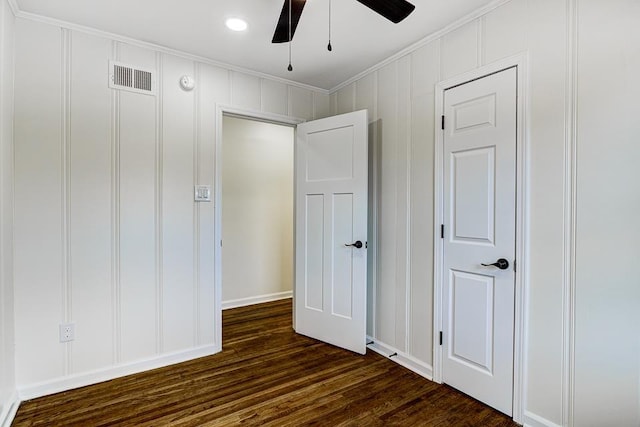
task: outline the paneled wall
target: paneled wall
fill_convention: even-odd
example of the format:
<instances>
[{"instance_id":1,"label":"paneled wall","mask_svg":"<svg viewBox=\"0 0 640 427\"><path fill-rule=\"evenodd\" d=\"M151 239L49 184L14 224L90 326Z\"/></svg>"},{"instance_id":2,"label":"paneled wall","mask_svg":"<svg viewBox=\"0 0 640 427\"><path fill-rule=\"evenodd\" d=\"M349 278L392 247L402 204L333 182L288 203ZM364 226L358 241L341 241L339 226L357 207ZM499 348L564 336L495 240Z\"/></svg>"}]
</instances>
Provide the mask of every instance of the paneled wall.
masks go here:
<instances>
[{"instance_id":1,"label":"paneled wall","mask_svg":"<svg viewBox=\"0 0 640 427\"><path fill-rule=\"evenodd\" d=\"M15 314L17 381L21 388L49 392L66 380L173 355L188 357L214 349L213 277L214 205L192 203L193 183L214 184L215 103L308 119L367 108L370 116L370 199L374 201L371 232L368 333L427 373L432 365L434 138L435 83L524 51L528 55L527 81L529 248L525 342L525 424L534 426L577 425L639 425L640 380L639 287L632 268L639 255L638 201L638 95L640 6L636 0L511 0L473 21L452 29L401 57L327 95L304 88L225 69L152 50L138 43L125 43L22 19L16 21L15 108ZM110 58L158 70L159 92L157 97L108 90L107 62ZM11 341L10 286L4 278L10 271L3 263L3 342ZM2 122L9 120L10 66L3 56ZM58 343L58 323L75 321L77 338L70 344ZM9 51L12 20L3 2L3 55ZM3 124L3 198L11 176L4 161L11 128ZM183 73L196 76L196 91L184 93L176 84ZM9 241L6 226L11 210L3 199L3 248ZM571 319L575 328L575 347L566 346ZM2 351L2 365L11 360L10 352ZM2 385L12 383L9 368ZM573 313L563 310L574 298Z\"/></svg>"},{"instance_id":2,"label":"paneled wall","mask_svg":"<svg viewBox=\"0 0 640 427\"><path fill-rule=\"evenodd\" d=\"M6 1L0 0L0 425L4 422L6 416L12 405L17 399L15 383L14 333L13 276L13 82L14 34L15 18L11 9Z\"/></svg>"},{"instance_id":3,"label":"paneled wall","mask_svg":"<svg viewBox=\"0 0 640 427\"><path fill-rule=\"evenodd\" d=\"M337 91L333 98L337 113L368 107L371 119L379 130L376 162L379 166L377 274L374 308L376 316L368 331L375 339L414 358L429 370L432 364L433 279L434 145L434 92L436 83L500 59L527 51L531 57L530 142L531 223L530 228L530 294L527 369L529 373L526 410L556 423L561 423L563 237L564 111L566 5L556 1L513 0L487 14L434 40Z\"/></svg>"},{"instance_id":4,"label":"paneled wall","mask_svg":"<svg viewBox=\"0 0 640 427\"><path fill-rule=\"evenodd\" d=\"M640 2L632 0L599 1L595 0L580 0L577 9L577 95L575 104L577 115L577 182L575 320L575 426L640 426L640 280L636 275L635 268L640 257L640 121L640 79Z\"/></svg>"},{"instance_id":5,"label":"paneled wall","mask_svg":"<svg viewBox=\"0 0 640 427\"><path fill-rule=\"evenodd\" d=\"M512 0L481 17L455 29L343 87L330 95L332 110L338 114L368 107L376 133L377 195L377 280L369 310L375 313L367 328L375 339L414 358L428 370L432 365L433 223L434 84L506 57L525 52L528 56L528 104L524 119L528 122L529 240L528 274L529 278L525 357L526 381L524 422L529 425L561 425L570 418L569 407L574 407L575 425L628 425L638 425L640 414L640 335L637 328L640 303L639 286L631 270L638 255L640 231L634 218L639 210L637 165L640 160L637 141L638 93L639 49L637 23L640 13L638 1L618 0L612 4L591 0ZM577 225L575 253L575 353L568 365L563 328L566 323L563 295L572 263L566 253L568 228ZM577 217L569 217L565 183L575 178L577 189ZM565 151L575 122L577 126L577 160L571 163L571 151ZM577 83L577 122L568 113ZM570 369L575 374L575 393L565 381ZM579 60L574 74L569 68L575 54ZM579 37L572 35L575 10ZM563 390L572 393L563 401ZM614 259L619 268L606 262Z\"/></svg>"},{"instance_id":6,"label":"paneled wall","mask_svg":"<svg viewBox=\"0 0 640 427\"><path fill-rule=\"evenodd\" d=\"M144 367L172 356L172 361L212 352L221 344L214 342L214 205L193 202L193 184L213 184L216 104L307 119L329 115L329 96L323 93L225 69L128 43L25 19L16 20L15 139L15 176L16 204L15 238L16 374L19 388L32 396L90 380L104 378L137 361ZM158 96L112 90L108 88L109 59L157 70ZM58 324L65 322L75 323L75 340L66 344L59 343ZM179 78L185 74L195 77L196 89L190 93L180 89Z\"/></svg>"}]
</instances>

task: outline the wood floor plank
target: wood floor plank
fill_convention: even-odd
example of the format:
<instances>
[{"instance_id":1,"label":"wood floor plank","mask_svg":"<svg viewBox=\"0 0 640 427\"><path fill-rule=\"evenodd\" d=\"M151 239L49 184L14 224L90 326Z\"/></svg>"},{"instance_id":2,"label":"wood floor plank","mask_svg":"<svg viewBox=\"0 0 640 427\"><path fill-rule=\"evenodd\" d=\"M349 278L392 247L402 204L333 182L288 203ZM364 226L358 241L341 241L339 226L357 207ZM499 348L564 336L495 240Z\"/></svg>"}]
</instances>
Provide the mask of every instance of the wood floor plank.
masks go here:
<instances>
[{"instance_id":1,"label":"wood floor plank","mask_svg":"<svg viewBox=\"0 0 640 427\"><path fill-rule=\"evenodd\" d=\"M431 382L379 355L370 351L365 356L357 355L294 333L291 326L291 299L228 310L223 313L223 351L218 354L21 403L13 425L17 427L34 426L175 426L186 427L243 425L248 426L292 426L311 425L334 426L470 426L507 427L516 426L510 418L447 386Z\"/></svg>"}]
</instances>

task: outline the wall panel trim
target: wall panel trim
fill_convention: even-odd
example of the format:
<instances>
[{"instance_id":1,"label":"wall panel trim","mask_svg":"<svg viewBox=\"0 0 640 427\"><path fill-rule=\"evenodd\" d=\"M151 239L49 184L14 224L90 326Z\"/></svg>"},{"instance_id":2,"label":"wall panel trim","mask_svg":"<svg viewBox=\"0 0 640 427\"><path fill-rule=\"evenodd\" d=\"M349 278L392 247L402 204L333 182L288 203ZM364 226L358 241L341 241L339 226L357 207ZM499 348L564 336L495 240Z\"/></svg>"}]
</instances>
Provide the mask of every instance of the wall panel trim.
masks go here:
<instances>
[{"instance_id":1,"label":"wall panel trim","mask_svg":"<svg viewBox=\"0 0 640 427\"><path fill-rule=\"evenodd\" d=\"M565 160L564 197L564 227L563 292L563 302L562 385L562 420L563 426L573 427L574 414L575 360L575 309L576 270L577 180L577 134L578 112L577 107L578 85L578 0L567 0L566 5L567 9L566 60L567 70L565 88L565 141L564 152Z\"/></svg>"},{"instance_id":2,"label":"wall panel trim","mask_svg":"<svg viewBox=\"0 0 640 427\"><path fill-rule=\"evenodd\" d=\"M61 33L61 63L62 67L61 98L61 180L62 184L61 192L62 222L61 226L62 234L61 238L62 246L61 251L62 257L62 304L63 322L67 323L72 322L73 311L72 306L72 287L70 234L71 234L70 214L71 202L71 181L70 177L71 171L71 117L70 113L71 105L71 31L62 28ZM73 344L70 342L63 345L64 368L63 372L67 375L72 371L72 355L71 348Z\"/></svg>"},{"instance_id":3,"label":"wall panel trim","mask_svg":"<svg viewBox=\"0 0 640 427\"><path fill-rule=\"evenodd\" d=\"M120 91L112 91L111 98L111 124L110 129L111 135L111 200L112 258L111 262L113 315L113 340L114 344L113 353L113 363L118 364L121 359L121 312L120 289L120 177ZM115 60L119 60L119 49L118 42L112 40L112 56Z\"/></svg>"},{"instance_id":4,"label":"wall panel trim","mask_svg":"<svg viewBox=\"0 0 640 427\"><path fill-rule=\"evenodd\" d=\"M163 291L164 287L163 276L163 177L164 170L163 167L164 158L163 141L163 84L158 84L158 90L156 98L156 119L155 164L155 234L156 300L156 352L159 354L163 352L164 344L164 323L163 306L164 296ZM163 74L163 54L156 51L156 68L158 77L157 81L162 82Z\"/></svg>"},{"instance_id":5,"label":"wall panel trim","mask_svg":"<svg viewBox=\"0 0 640 427\"><path fill-rule=\"evenodd\" d=\"M200 210L201 203L193 203L193 255L194 299L193 298L194 310L193 316L194 328L194 346L196 346L201 342L200 313ZM199 156L200 150L200 84L194 91L193 103L194 101L193 130L193 186L199 184L200 168ZM198 63L194 61L194 78L196 82L200 82L200 71Z\"/></svg>"}]
</instances>

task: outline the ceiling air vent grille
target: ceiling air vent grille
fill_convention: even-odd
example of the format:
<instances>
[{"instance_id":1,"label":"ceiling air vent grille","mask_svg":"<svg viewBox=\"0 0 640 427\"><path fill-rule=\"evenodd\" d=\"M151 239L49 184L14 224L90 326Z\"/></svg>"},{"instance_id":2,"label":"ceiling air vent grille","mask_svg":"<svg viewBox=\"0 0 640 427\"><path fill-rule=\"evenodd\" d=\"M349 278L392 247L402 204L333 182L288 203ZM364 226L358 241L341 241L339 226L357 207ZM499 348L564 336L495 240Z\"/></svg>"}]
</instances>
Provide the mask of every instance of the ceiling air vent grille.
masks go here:
<instances>
[{"instance_id":1,"label":"ceiling air vent grille","mask_svg":"<svg viewBox=\"0 0 640 427\"><path fill-rule=\"evenodd\" d=\"M143 94L155 95L155 71L143 69L142 68L120 63L113 61L109 61L110 72L109 87L115 89L125 90Z\"/></svg>"}]
</instances>

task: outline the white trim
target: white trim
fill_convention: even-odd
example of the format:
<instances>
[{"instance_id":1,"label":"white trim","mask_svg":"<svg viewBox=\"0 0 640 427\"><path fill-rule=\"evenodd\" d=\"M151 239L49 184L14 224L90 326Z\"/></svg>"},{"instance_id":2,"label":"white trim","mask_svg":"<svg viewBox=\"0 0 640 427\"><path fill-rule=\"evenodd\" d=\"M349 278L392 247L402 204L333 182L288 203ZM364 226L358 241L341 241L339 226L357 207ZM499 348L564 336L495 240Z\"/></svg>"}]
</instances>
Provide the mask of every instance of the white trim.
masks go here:
<instances>
[{"instance_id":1,"label":"white trim","mask_svg":"<svg viewBox=\"0 0 640 427\"><path fill-rule=\"evenodd\" d=\"M523 422L524 427L561 427L561 426L542 417L527 411L524 411Z\"/></svg>"},{"instance_id":2,"label":"white trim","mask_svg":"<svg viewBox=\"0 0 640 427\"><path fill-rule=\"evenodd\" d=\"M16 390L14 390L7 401L3 402L2 406L3 410L0 414L0 427L9 427L11 426L19 407L21 402L19 398Z\"/></svg>"},{"instance_id":3,"label":"white trim","mask_svg":"<svg viewBox=\"0 0 640 427\"><path fill-rule=\"evenodd\" d=\"M209 345L187 350L170 353L157 357L150 358L111 367L105 368L39 383L22 386L18 387L18 395L22 401L36 398L98 383L133 374L147 371L215 354L219 351L214 345Z\"/></svg>"},{"instance_id":4,"label":"white trim","mask_svg":"<svg viewBox=\"0 0 640 427\"><path fill-rule=\"evenodd\" d=\"M293 297L292 290L283 292L268 294L257 296L225 301L222 302L222 310L248 306L258 304L286 299L289 299Z\"/></svg>"},{"instance_id":5,"label":"white trim","mask_svg":"<svg viewBox=\"0 0 640 427\"><path fill-rule=\"evenodd\" d=\"M372 243L368 254L372 259L371 280L371 317L372 321L370 334L374 336L377 336L377 297L378 293L377 286L379 274L378 251L378 247L379 225L378 216L380 209L380 197L378 197L379 181L379 169L378 164L380 154L378 148L378 142L381 138L381 134L378 130L378 106L379 74L375 70L374 75L375 83L373 87L373 110L369 115L370 124L373 124L373 132L369 132L369 138L373 138L373 148L368 154L373 157L373 167L368 170L372 177L373 187L371 192L372 196L368 203L372 206L371 220L373 223L371 228L372 234L368 239Z\"/></svg>"},{"instance_id":6,"label":"white trim","mask_svg":"<svg viewBox=\"0 0 640 427\"><path fill-rule=\"evenodd\" d=\"M16 1L17 0L6 0L14 16L17 16L20 12L20 10Z\"/></svg>"},{"instance_id":7,"label":"white trim","mask_svg":"<svg viewBox=\"0 0 640 427\"><path fill-rule=\"evenodd\" d=\"M468 14L437 31L412 44L387 58L363 71L339 84L328 91L331 95L341 89L373 72L378 70L395 61L417 50L431 42L439 39L443 36L483 16L512 0L494 0L488 4Z\"/></svg>"},{"instance_id":8,"label":"white trim","mask_svg":"<svg viewBox=\"0 0 640 427\"><path fill-rule=\"evenodd\" d=\"M140 47L154 50L187 59L224 68L231 71L239 72L301 88L315 92L330 95L371 73L376 71L393 62L417 50L427 44L485 15L512 0L494 0L488 4L475 10L450 24L414 43L350 78L330 89L326 89L290 80L234 65L198 55L192 54L149 42L145 42L128 37L57 19L20 10L15 0L7 0L14 15L19 18L39 22L106 38Z\"/></svg>"},{"instance_id":9,"label":"white trim","mask_svg":"<svg viewBox=\"0 0 640 427\"><path fill-rule=\"evenodd\" d=\"M574 420L575 354L575 315L576 261L577 183L577 128L578 112L577 108L578 80L578 4L577 0L567 0L567 33L566 37L567 63L565 93L564 187L563 256L563 273L562 296L563 309L562 374L562 422L564 426L572 427Z\"/></svg>"},{"instance_id":10,"label":"white trim","mask_svg":"<svg viewBox=\"0 0 640 427\"><path fill-rule=\"evenodd\" d=\"M367 341L372 343L367 345L367 348L388 358L392 361L431 381L433 380L432 370L432 366L412 356L393 347L371 337L367 335ZM395 353L395 356L389 357Z\"/></svg>"},{"instance_id":11,"label":"white trim","mask_svg":"<svg viewBox=\"0 0 640 427\"><path fill-rule=\"evenodd\" d=\"M243 109L223 104L216 104L215 153L214 184L214 293L214 309L215 327L214 334L216 346L221 350L222 346L222 244L222 170L223 160L222 156L223 148L223 116L228 115L246 118L252 120L262 121L284 125L294 126L305 121L304 119L252 110ZM294 145L294 160L296 150Z\"/></svg>"},{"instance_id":12,"label":"white trim","mask_svg":"<svg viewBox=\"0 0 640 427\"><path fill-rule=\"evenodd\" d=\"M520 424L523 420L526 383L524 358L526 354L525 348L527 327L526 320L526 310L528 298L529 279L528 275L529 253L529 172L527 156L529 151L529 122L528 89L529 85L528 70L528 53L522 53L476 69L437 84L435 91L435 123L438 123L443 113L444 90L511 67L517 67L517 109L516 162L517 166L516 179L517 184L516 217L516 252L517 268L515 276L514 368L513 387L513 420ZM442 348L439 343L439 333L442 329L443 300L442 296L443 258L443 239L434 238L434 296L433 365L434 381L441 383L443 379L442 374ZM443 155L443 131L436 125L435 134L435 149L434 182L435 194L434 217L434 236L440 235L440 225L444 223Z\"/></svg>"},{"instance_id":13,"label":"white trim","mask_svg":"<svg viewBox=\"0 0 640 427\"><path fill-rule=\"evenodd\" d=\"M149 42L145 42L128 37L57 19L23 11L18 10L15 17L56 26L69 30L76 31L109 39L139 47L144 48L190 60L211 65L238 72L274 81L308 90L326 94L330 94L329 90L298 82L275 76L216 60L198 55L192 54Z\"/></svg>"}]
</instances>

